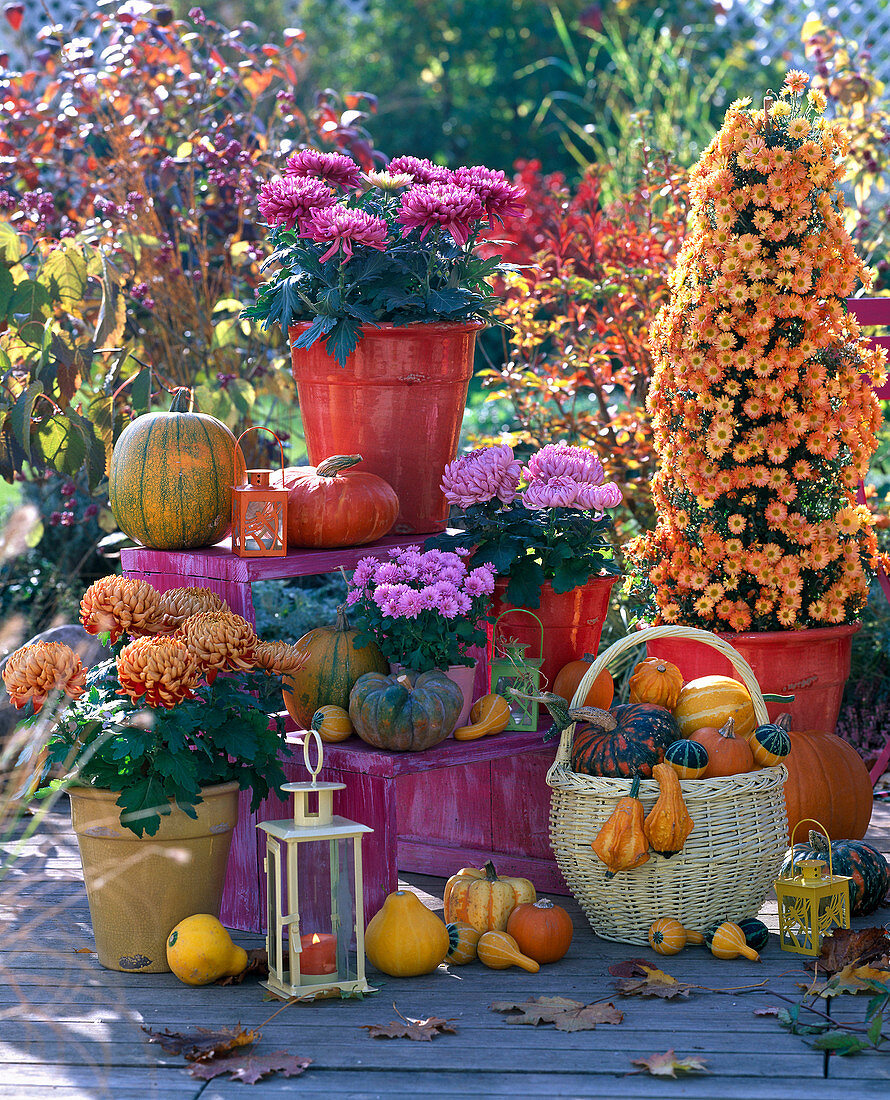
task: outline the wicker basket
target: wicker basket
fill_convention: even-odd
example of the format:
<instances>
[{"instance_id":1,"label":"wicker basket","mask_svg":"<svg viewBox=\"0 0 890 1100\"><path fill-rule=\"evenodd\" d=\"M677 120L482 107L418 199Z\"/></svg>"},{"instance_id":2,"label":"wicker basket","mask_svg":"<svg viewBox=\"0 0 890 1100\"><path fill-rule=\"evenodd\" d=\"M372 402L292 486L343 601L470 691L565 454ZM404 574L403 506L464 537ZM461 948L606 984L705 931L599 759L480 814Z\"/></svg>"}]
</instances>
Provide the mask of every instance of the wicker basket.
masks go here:
<instances>
[{"instance_id":1,"label":"wicker basket","mask_svg":"<svg viewBox=\"0 0 890 1100\"><path fill-rule=\"evenodd\" d=\"M561 872L596 934L607 939L636 944L646 944L648 928L659 917L670 916L698 932L723 919L737 920L756 915L777 876L787 847L787 822L784 788L787 772L783 765L728 777L681 781L683 796L695 825L681 852L669 858L651 852L648 863L607 880L603 865L590 847L599 830L611 814L619 797L629 794L631 780L593 777L571 771L570 759L574 725L562 732L559 750L546 780L553 789L550 819L551 843ZM598 657L584 676L571 703L579 707L599 672L626 650L650 639L680 636L701 641L727 657L750 692L758 724L769 722L764 699L750 666L731 646L710 632L691 628L669 626L646 629L619 641ZM656 780L642 780L639 793L647 814L659 796Z\"/></svg>"}]
</instances>

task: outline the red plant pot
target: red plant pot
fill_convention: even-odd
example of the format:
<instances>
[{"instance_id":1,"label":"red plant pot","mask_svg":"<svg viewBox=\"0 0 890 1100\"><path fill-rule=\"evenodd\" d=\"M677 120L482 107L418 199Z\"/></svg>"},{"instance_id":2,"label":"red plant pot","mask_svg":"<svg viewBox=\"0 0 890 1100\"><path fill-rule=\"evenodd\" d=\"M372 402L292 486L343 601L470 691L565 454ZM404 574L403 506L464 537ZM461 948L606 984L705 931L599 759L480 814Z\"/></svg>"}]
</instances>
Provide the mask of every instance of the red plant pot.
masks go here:
<instances>
[{"instance_id":1,"label":"red plant pot","mask_svg":"<svg viewBox=\"0 0 890 1100\"><path fill-rule=\"evenodd\" d=\"M548 581L542 587L539 608L533 611L543 624L543 663L541 667L541 690L551 690L558 673L567 663L588 653L596 655L612 587L621 577L613 576L593 576L584 584L566 593L556 594ZM526 655L531 658L541 656L541 630L528 614L506 614L497 624L498 639L510 639L527 644ZM497 578L492 599L492 615L496 618L513 607L505 598L507 578ZM489 662L494 654L493 627L488 627Z\"/></svg>"},{"instance_id":2,"label":"red plant pot","mask_svg":"<svg viewBox=\"0 0 890 1100\"><path fill-rule=\"evenodd\" d=\"M784 712L792 714L792 729L834 732L846 681L850 672L852 639L860 624L791 631L739 633L720 633L720 637L738 650L751 666L763 693L794 694L794 703L767 703L771 720ZM647 644L647 653L672 662L678 667L687 681L706 675L723 675L737 678L729 662L713 649L683 638L661 638Z\"/></svg>"},{"instance_id":3,"label":"red plant pot","mask_svg":"<svg viewBox=\"0 0 890 1100\"><path fill-rule=\"evenodd\" d=\"M400 507L393 533L426 534L445 530L449 507L439 487L444 467L455 457L473 364L476 333L485 326L480 322L461 324L433 324L364 326L364 335L343 368L327 353L323 339L307 349L296 349L294 342L310 325L304 322L290 327L292 364L310 464L315 465L334 454L362 454L360 469L375 473L390 483L398 495Z\"/></svg>"}]
</instances>

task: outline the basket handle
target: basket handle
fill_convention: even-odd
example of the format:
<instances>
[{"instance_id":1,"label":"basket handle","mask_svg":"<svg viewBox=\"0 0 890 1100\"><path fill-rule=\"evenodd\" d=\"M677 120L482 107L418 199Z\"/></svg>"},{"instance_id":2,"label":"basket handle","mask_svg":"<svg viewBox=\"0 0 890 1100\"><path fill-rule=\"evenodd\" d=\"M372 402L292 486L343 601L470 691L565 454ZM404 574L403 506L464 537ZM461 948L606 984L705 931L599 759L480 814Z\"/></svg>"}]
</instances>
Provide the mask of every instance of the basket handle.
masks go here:
<instances>
[{"instance_id":1,"label":"basket handle","mask_svg":"<svg viewBox=\"0 0 890 1100\"><path fill-rule=\"evenodd\" d=\"M737 650L713 633L696 628L667 625L647 628L619 640L598 656L584 674L570 703L572 707L580 707L599 673L606 668L611 660L644 642L665 637L683 637L701 642L716 650L728 659L751 695L756 719L759 725L769 723L769 718L765 702L756 678L750 666ZM569 764L574 731L574 723L562 731L559 747L551 770Z\"/></svg>"}]
</instances>

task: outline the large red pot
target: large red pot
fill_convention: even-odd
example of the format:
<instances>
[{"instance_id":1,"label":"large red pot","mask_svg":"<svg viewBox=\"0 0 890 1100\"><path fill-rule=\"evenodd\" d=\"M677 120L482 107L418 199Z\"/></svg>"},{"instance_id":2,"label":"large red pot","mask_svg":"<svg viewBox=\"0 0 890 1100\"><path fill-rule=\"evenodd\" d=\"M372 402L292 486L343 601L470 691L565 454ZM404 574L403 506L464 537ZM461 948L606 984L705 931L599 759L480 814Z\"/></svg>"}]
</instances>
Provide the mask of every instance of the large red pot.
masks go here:
<instances>
[{"instance_id":1,"label":"large red pot","mask_svg":"<svg viewBox=\"0 0 890 1100\"><path fill-rule=\"evenodd\" d=\"M310 464L315 465L333 454L362 454L361 469L375 473L391 483L399 498L400 510L392 532L423 535L445 529L449 507L439 487L444 467L455 457L473 364L476 334L484 325L480 322L460 324L433 324L364 326L364 335L343 368L327 353L323 339L307 349L296 349L293 342L310 326L304 322L290 327L292 364Z\"/></svg>"},{"instance_id":2,"label":"large red pot","mask_svg":"<svg viewBox=\"0 0 890 1100\"><path fill-rule=\"evenodd\" d=\"M793 631L750 633L722 633L718 635L739 651L751 666L763 693L794 694L794 703L766 703L772 720L785 711L792 715L794 729L834 732L846 681L850 672L852 637L859 629L859 624ZM687 681L705 675L735 676L730 663L715 650L684 638L660 638L647 644L647 652L676 664Z\"/></svg>"},{"instance_id":3,"label":"large red pot","mask_svg":"<svg viewBox=\"0 0 890 1100\"><path fill-rule=\"evenodd\" d=\"M542 587L539 608L533 611L543 626L543 655L541 690L552 690L556 676L565 664L588 653L596 655L603 625L608 609L611 588L621 578L614 576L593 576L584 584L566 593L556 594L548 581ZM528 614L508 614L513 605L506 601L507 578L497 578L492 599L492 612L494 619L506 612L496 625L498 640L510 639L527 644L526 655L531 658L541 655L541 628ZM489 626L489 661L493 654L493 628Z\"/></svg>"}]
</instances>

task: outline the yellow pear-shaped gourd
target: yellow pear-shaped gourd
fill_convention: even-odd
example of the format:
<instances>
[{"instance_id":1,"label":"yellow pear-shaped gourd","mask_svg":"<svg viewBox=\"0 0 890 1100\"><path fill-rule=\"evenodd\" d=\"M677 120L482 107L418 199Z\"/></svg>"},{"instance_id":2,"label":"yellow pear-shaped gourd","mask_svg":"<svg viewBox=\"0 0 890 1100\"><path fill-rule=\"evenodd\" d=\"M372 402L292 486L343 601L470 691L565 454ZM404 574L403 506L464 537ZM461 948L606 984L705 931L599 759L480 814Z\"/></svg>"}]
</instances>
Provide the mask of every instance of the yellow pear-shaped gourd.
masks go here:
<instances>
[{"instance_id":1,"label":"yellow pear-shaped gourd","mask_svg":"<svg viewBox=\"0 0 890 1100\"><path fill-rule=\"evenodd\" d=\"M643 806L638 797L640 778L635 776L629 795L620 798L613 812L601 828L591 845L594 852L606 866L606 877L611 878L619 871L630 870L647 862L649 858L647 840L643 830L644 818Z\"/></svg>"},{"instance_id":2,"label":"yellow pear-shaped gourd","mask_svg":"<svg viewBox=\"0 0 890 1100\"><path fill-rule=\"evenodd\" d=\"M214 915L207 914L196 914L185 919L176 925L167 937L166 950L167 962L172 972L184 983L195 986L209 984L221 978L239 974L247 968L248 958L245 949L233 943L228 932Z\"/></svg>"},{"instance_id":3,"label":"yellow pear-shaped gourd","mask_svg":"<svg viewBox=\"0 0 890 1100\"><path fill-rule=\"evenodd\" d=\"M659 796L653 808L645 819L644 832L652 850L668 858L681 851L694 825L683 798L678 776L669 764L661 763L653 766L653 775L659 783Z\"/></svg>"},{"instance_id":4,"label":"yellow pear-shaped gourd","mask_svg":"<svg viewBox=\"0 0 890 1100\"><path fill-rule=\"evenodd\" d=\"M532 973L537 973L541 967L537 962L521 952L515 938L503 931L490 931L485 933L480 937L477 947L477 956L482 963L491 969L504 969L514 966L518 966Z\"/></svg>"},{"instance_id":5,"label":"yellow pear-shaped gourd","mask_svg":"<svg viewBox=\"0 0 890 1100\"><path fill-rule=\"evenodd\" d=\"M450 946L449 935L443 922L421 903L417 896L409 891L397 891L388 895L381 908L370 921L365 934L365 948L368 959L380 971L394 977L410 977L432 972L445 958Z\"/></svg>"},{"instance_id":6,"label":"yellow pear-shaped gourd","mask_svg":"<svg viewBox=\"0 0 890 1100\"><path fill-rule=\"evenodd\" d=\"M747 945L744 932L735 922L725 921L706 931L704 938L705 942L715 957L725 960L733 959L739 956L743 956L753 961L760 961L760 956L758 952Z\"/></svg>"}]
</instances>

